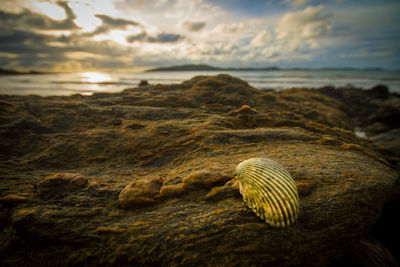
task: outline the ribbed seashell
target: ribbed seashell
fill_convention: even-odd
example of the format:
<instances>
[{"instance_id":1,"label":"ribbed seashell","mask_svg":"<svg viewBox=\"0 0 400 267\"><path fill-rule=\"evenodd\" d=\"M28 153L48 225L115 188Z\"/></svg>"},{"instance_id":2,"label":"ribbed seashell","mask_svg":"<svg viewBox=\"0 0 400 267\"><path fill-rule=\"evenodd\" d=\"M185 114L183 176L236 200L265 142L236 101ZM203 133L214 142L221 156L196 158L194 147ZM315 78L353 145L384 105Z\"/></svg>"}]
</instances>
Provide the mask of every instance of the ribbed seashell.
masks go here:
<instances>
[{"instance_id":1,"label":"ribbed seashell","mask_svg":"<svg viewBox=\"0 0 400 267\"><path fill-rule=\"evenodd\" d=\"M239 188L245 203L261 218L271 225L277 227L285 227L295 222L299 213L299 201L298 192L294 181L288 172L279 164L267 158L253 158L241 162L235 169L239 182Z\"/></svg>"}]
</instances>

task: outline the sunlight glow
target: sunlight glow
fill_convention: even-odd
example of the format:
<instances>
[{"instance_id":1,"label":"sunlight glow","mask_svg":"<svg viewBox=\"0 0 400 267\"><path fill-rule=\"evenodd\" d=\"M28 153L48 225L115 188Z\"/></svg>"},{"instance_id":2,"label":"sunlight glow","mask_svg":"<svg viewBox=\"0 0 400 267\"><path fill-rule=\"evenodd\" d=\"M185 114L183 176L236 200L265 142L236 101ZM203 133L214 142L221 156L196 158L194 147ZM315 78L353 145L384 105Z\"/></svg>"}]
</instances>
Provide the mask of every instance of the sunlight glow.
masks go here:
<instances>
[{"instance_id":1,"label":"sunlight glow","mask_svg":"<svg viewBox=\"0 0 400 267\"><path fill-rule=\"evenodd\" d=\"M129 32L121 30L113 30L105 34L101 34L93 37L92 39L96 41L100 41L109 40L113 41L122 45L128 46L130 45L126 40L127 37L132 34L133 31Z\"/></svg>"},{"instance_id":2,"label":"sunlight glow","mask_svg":"<svg viewBox=\"0 0 400 267\"><path fill-rule=\"evenodd\" d=\"M97 72L83 72L85 73L80 73L79 75L82 82L95 83L101 83L108 82L112 80L111 76L105 73Z\"/></svg>"}]
</instances>

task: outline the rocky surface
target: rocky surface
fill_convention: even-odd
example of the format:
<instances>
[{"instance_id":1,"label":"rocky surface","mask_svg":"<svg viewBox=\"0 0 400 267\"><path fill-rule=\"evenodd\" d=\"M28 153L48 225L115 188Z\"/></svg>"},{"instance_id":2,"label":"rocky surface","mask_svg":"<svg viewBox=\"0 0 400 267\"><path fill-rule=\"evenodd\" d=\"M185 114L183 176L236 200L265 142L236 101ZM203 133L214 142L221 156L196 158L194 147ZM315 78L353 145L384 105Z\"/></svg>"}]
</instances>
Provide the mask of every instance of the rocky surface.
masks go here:
<instances>
[{"instance_id":1,"label":"rocky surface","mask_svg":"<svg viewBox=\"0 0 400 267\"><path fill-rule=\"evenodd\" d=\"M251 87L245 82L227 75L197 77L178 85L145 85L115 94L98 93L91 96L72 95L68 97L0 96L0 225L1 229L0 262L1 266L28 265L50 266L59 265L205 265L246 266L250 265L303 266L324 266L337 263L349 251L363 251L359 246L381 216L384 205L390 198L398 177L396 170L398 152L391 152L367 139L356 136L353 131L356 127L375 137L398 128L390 114L396 114L400 98L380 88L372 90L322 88L317 90L301 89L261 92ZM278 162L291 173L299 189L301 214L297 222L290 227L281 229L269 226L246 207L238 191L234 168L240 162L251 157L268 157ZM370 126L373 120L378 126Z\"/></svg>"}]
</instances>

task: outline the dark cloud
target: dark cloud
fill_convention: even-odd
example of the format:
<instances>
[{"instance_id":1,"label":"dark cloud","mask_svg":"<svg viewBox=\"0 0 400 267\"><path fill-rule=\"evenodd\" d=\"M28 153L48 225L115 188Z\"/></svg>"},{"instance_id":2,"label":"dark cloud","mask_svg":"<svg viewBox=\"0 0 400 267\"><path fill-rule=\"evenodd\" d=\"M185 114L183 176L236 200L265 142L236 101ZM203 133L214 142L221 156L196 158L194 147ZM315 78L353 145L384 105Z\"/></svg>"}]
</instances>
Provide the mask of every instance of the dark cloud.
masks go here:
<instances>
[{"instance_id":1,"label":"dark cloud","mask_svg":"<svg viewBox=\"0 0 400 267\"><path fill-rule=\"evenodd\" d=\"M56 64L70 59L67 53L80 52L94 54L107 58L111 61L116 60L116 64L119 65L117 58L133 53L131 48L126 47L117 44L112 41L95 41L87 37L114 29L120 29L129 26L137 26L142 27L140 24L134 21L110 17L106 15L95 15L102 20L102 25L93 32L88 34L75 31L79 27L72 21L76 17L66 2L58 2L57 4L64 9L67 17L63 20L54 20L44 15L34 13L28 10L18 13L11 13L0 10L0 51L6 55L0 57L4 65L19 65L27 67L50 68ZM39 30L70 30L69 34L60 36L52 35ZM97 58L91 60L88 64L95 65L94 60L99 60L99 65L102 62L108 66L112 62L106 62ZM82 63L82 65L86 64L84 58L75 60Z\"/></svg>"},{"instance_id":2,"label":"dark cloud","mask_svg":"<svg viewBox=\"0 0 400 267\"><path fill-rule=\"evenodd\" d=\"M101 20L102 20L102 25L96 28L93 32L86 34L86 36L92 36L108 32L113 29L123 29L127 27L128 26L136 26L141 27L143 26L139 23L134 21L117 18L113 18L109 16L101 14L96 14L95 16Z\"/></svg>"},{"instance_id":3,"label":"dark cloud","mask_svg":"<svg viewBox=\"0 0 400 267\"><path fill-rule=\"evenodd\" d=\"M125 57L134 54L134 49L119 45L111 41L95 41L81 36L81 34L75 33L69 35L55 36L33 31L17 29L2 29L0 32L0 51L3 55L0 54L0 59L1 65L5 68L15 68L15 66L22 66L26 68L39 69L51 69L58 64L62 62L72 61L77 62L82 66L87 68L94 67L101 67L102 63L106 67L111 66L113 61L115 61L115 66L126 67L123 61L118 60L119 57ZM80 52L98 55L100 57L92 58L83 57L71 59L68 53Z\"/></svg>"},{"instance_id":4,"label":"dark cloud","mask_svg":"<svg viewBox=\"0 0 400 267\"><path fill-rule=\"evenodd\" d=\"M0 52L13 53L25 54L34 53L39 53L48 49L47 44L49 42L57 40L55 37L36 33L22 30L14 29L8 29L6 30L2 30L0 34Z\"/></svg>"},{"instance_id":5,"label":"dark cloud","mask_svg":"<svg viewBox=\"0 0 400 267\"><path fill-rule=\"evenodd\" d=\"M126 40L131 43L139 41L143 42L156 43L172 43L177 42L184 38L182 35L169 33L160 33L155 36L150 36L145 32L143 32L136 35L128 36Z\"/></svg>"},{"instance_id":6,"label":"dark cloud","mask_svg":"<svg viewBox=\"0 0 400 267\"><path fill-rule=\"evenodd\" d=\"M179 34L161 33L159 34L158 34L154 37L148 37L147 40L148 42L159 43L169 43L176 42L184 38L180 35Z\"/></svg>"},{"instance_id":7,"label":"dark cloud","mask_svg":"<svg viewBox=\"0 0 400 267\"><path fill-rule=\"evenodd\" d=\"M147 38L148 37L146 32L144 32L134 35L128 36L126 40L131 43L138 41L145 41Z\"/></svg>"},{"instance_id":8,"label":"dark cloud","mask_svg":"<svg viewBox=\"0 0 400 267\"><path fill-rule=\"evenodd\" d=\"M0 10L0 28L11 28L32 29L55 30L70 30L79 28L73 21L76 17L71 9L66 2L61 1L56 4L63 8L66 14L66 18L63 20L55 20L48 17L44 15L32 12L26 9L20 13L10 13Z\"/></svg>"},{"instance_id":9,"label":"dark cloud","mask_svg":"<svg viewBox=\"0 0 400 267\"><path fill-rule=\"evenodd\" d=\"M206 23L204 22L196 22L184 21L182 24L183 28L189 31L195 32L200 31L205 27Z\"/></svg>"},{"instance_id":10,"label":"dark cloud","mask_svg":"<svg viewBox=\"0 0 400 267\"><path fill-rule=\"evenodd\" d=\"M14 68L17 66L22 66L29 69L50 70L57 65L64 62L74 62L78 64L83 68L125 68L130 66L126 61L126 56L130 54L133 58L135 54L135 49L119 45L110 41L99 41L83 40L76 36L66 38L63 46L53 46L47 41L59 41L63 38L47 38L44 36L22 32L13 35L13 38L6 43L2 43L3 39L0 40L0 52L7 52L2 55L0 53L0 62L3 68ZM98 56L94 57L87 56L71 57L74 52L80 52ZM18 40L25 40L26 44L15 42ZM12 54L12 57L6 56Z\"/></svg>"},{"instance_id":11,"label":"dark cloud","mask_svg":"<svg viewBox=\"0 0 400 267\"><path fill-rule=\"evenodd\" d=\"M134 21L117 18L113 18L109 16L100 14L98 14L95 16L102 20L104 24L111 26L118 27L123 27L131 25L135 26L139 26L141 24L139 23Z\"/></svg>"},{"instance_id":12,"label":"dark cloud","mask_svg":"<svg viewBox=\"0 0 400 267\"><path fill-rule=\"evenodd\" d=\"M72 20L76 18L76 16L73 12L71 8L68 6L68 2L66 1L58 1L57 4L58 5L63 8L66 14L67 18L68 19Z\"/></svg>"}]
</instances>

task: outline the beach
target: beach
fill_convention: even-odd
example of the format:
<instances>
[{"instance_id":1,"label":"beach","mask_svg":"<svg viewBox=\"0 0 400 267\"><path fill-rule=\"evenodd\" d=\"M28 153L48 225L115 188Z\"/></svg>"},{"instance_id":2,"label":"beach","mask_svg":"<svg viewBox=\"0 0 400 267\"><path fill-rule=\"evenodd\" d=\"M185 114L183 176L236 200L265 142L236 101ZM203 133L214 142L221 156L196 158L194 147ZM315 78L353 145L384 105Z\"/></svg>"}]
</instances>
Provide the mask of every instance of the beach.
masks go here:
<instances>
[{"instance_id":1,"label":"beach","mask_svg":"<svg viewBox=\"0 0 400 267\"><path fill-rule=\"evenodd\" d=\"M368 90L354 87L297 88L278 90L258 90L243 80L226 74L213 76L197 76L180 83L137 85L119 92L96 92L58 96L22 95L0 95L0 197L1 235L0 260L2 266L28 265L51 266L56 262L60 265L137 265L180 266L185 265L266 266L324 266L345 263L361 263L373 252L375 262L389 262L400 254L392 233L397 227L396 212L399 201L399 125L396 119L400 113L400 96L384 86L376 86ZM258 157L267 157L281 164L292 176L299 192L300 212L298 220L287 228L274 228L256 216L243 202L234 169L241 161Z\"/></svg>"}]
</instances>

